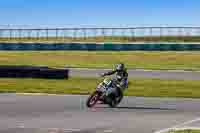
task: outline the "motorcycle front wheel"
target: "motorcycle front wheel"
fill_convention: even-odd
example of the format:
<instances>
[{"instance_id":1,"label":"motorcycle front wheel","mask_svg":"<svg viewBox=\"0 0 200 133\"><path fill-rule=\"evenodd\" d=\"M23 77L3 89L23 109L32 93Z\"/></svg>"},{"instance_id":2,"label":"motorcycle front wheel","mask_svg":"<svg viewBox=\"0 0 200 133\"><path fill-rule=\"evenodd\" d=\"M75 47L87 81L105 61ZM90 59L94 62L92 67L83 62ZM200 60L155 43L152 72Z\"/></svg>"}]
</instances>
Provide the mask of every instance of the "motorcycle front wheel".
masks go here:
<instances>
[{"instance_id":1,"label":"motorcycle front wheel","mask_svg":"<svg viewBox=\"0 0 200 133\"><path fill-rule=\"evenodd\" d=\"M99 92L95 91L92 95L91 94L87 100L86 105L88 108L94 107L92 106L96 106L95 105L99 99L100 97L100 96Z\"/></svg>"}]
</instances>

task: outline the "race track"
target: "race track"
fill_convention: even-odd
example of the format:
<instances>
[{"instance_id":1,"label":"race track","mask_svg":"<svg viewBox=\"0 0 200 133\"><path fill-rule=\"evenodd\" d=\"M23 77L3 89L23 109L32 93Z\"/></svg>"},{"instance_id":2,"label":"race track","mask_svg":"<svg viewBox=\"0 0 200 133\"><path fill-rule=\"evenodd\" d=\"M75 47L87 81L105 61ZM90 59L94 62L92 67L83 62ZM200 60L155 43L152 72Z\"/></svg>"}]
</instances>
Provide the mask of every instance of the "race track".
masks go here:
<instances>
[{"instance_id":1,"label":"race track","mask_svg":"<svg viewBox=\"0 0 200 133\"><path fill-rule=\"evenodd\" d=\"M47 96L41 95L35 96L27 95L5 94L0 94L0 133L70 133L68 132L77 133L124 133L151 133L155 132L160 133L159 131L176 125L179 126L200 126L199 115L200 117L200 100L196 99L183 99L153 98L131 97L125 97L123 101L118 108L112 109L104 105L98 105L92 109L88 109L85 107L85 103L87 96L73 96L69 95L61 96Z\"/></svg>"},{"instance_id":2,"label":"race track","mask_svg":"<svg viewBox=\"0 0 200 133\"><path fill-rule=\"evenodd\" d=\"M195 71L191 71L173 70L150 70L134 69L130 69L129 71L128 69L129 77L132 78L150 78L163 79L186 80L200 80L200 72ZM78 68L69 68L69 75L73 77L99 77L101 73L108 71L110 69L96 69Z\"/></svg>"}]
</instances>

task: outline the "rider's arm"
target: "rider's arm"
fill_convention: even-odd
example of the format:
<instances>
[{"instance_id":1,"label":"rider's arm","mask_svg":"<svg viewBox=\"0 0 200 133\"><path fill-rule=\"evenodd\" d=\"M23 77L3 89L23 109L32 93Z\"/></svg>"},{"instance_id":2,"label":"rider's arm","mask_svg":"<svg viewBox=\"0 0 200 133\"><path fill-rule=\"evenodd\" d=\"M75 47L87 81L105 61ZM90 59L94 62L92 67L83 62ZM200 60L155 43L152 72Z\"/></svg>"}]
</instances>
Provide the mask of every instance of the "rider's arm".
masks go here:
<instances>
[{"instance_id":1,"label":"rider's arm","mask_svg":"<svg viewBox=\"0 0 200 133\"><path fill-rule=\"evenodd\" d=\"M128 86L128 73L125 71L123 75L124 76L119 85L120 85L120 88L127 88Z\"/></svg>"},{"instance_id":2,"label":"rider's arm","mask_svg":"<svg viewBox=\"0 0 200 133\"><path fill-rule=\"evenodd\" d=\"M124 76L127 81L128 78L128 74L126 70L125 75L126 76Z\"/></svg>"},{"instance_id":3,"label":"rider's arm","mask_svg":"<svg viewBox=\"0 0 200 133\"><path fill-rule=\"evenodd\" d=\"M111 71L109 71L105 73L103 73L103 76L107 76L112 75L117 72L114 70Z\"/></svg>"},{"instance_id":4,"label":"rider's arm","mask_svg":"<svg viewBox=\"0 0 200 133\"><path fill-rule=\"evenodd\" d=\"M124 77L124 79L122 81L125 86L123 87L128 88L128 74L126 70Z\"/></svg>"}]
</instances>

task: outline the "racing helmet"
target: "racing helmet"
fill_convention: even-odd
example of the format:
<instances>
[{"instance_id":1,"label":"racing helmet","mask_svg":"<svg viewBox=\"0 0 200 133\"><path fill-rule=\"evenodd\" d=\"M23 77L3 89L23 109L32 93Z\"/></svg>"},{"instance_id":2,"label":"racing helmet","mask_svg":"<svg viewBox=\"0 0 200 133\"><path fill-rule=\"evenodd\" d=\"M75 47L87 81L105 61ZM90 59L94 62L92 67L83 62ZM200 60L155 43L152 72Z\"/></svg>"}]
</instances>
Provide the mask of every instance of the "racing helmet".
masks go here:
<instances>
[{"instance_id":1,"label":"racing helmet","mask_svg":"<svg viewBox=\"0 0 200 133\"><path fill-rule=\"evenodd\" d=\"M124 71L125 67L126 66L122 63L120 63L115 66L116 71Z\"/></svg>"}]
</instances>

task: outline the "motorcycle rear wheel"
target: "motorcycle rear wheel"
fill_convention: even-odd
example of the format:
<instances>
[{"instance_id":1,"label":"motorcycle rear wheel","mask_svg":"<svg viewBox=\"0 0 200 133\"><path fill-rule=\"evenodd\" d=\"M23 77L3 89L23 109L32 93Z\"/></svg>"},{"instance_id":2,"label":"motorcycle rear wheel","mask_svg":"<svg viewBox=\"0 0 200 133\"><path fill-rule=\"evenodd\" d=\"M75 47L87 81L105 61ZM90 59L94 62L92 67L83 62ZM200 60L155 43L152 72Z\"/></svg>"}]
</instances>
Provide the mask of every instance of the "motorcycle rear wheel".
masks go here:
<instances>
[{"instance_id":1,"label":"motorcycle rear wheel","mask_svg":"<svg viewBox=\"0 0 200 133\"><path fill-rule=\"evenodd\" d=\"M116 99L116 98L113 94L111 97L112 101L107 104L112 108L113 108L117 107L122 100L123 98L123 94L121 95Z\"/></svg>"}]
</instances>

